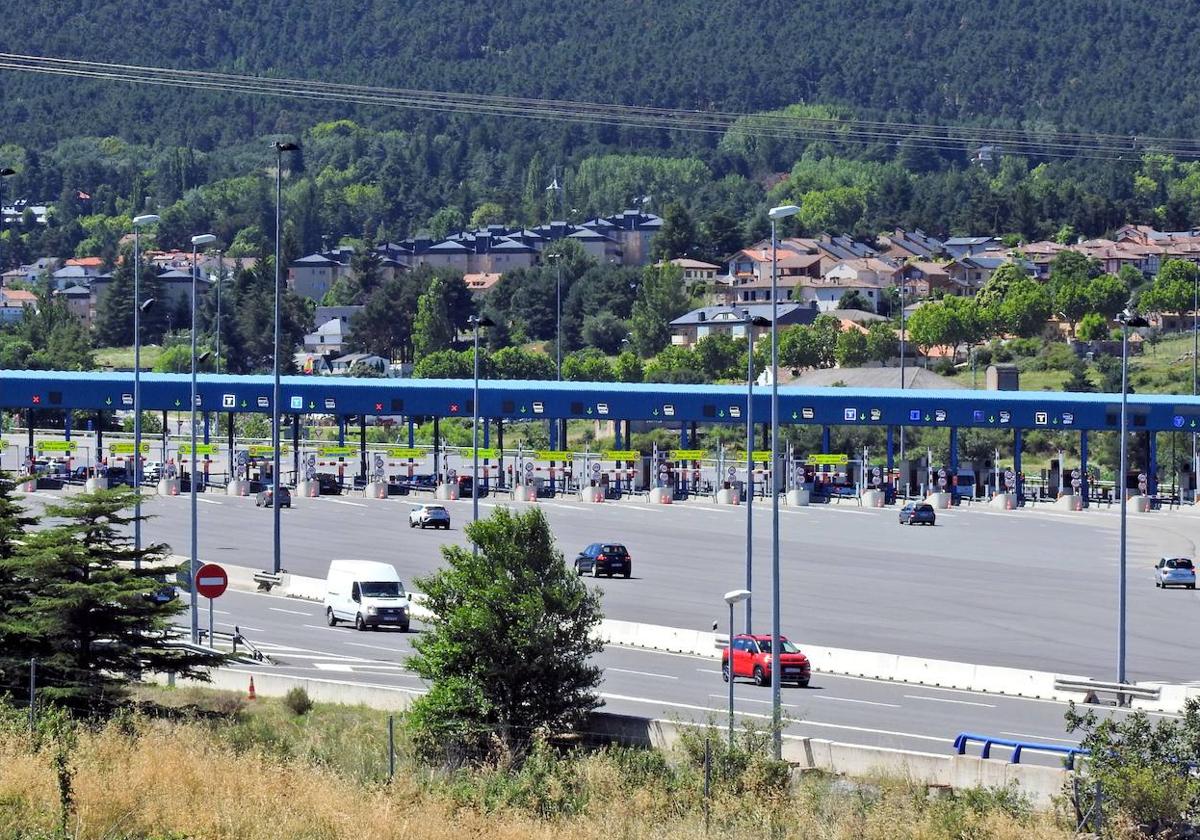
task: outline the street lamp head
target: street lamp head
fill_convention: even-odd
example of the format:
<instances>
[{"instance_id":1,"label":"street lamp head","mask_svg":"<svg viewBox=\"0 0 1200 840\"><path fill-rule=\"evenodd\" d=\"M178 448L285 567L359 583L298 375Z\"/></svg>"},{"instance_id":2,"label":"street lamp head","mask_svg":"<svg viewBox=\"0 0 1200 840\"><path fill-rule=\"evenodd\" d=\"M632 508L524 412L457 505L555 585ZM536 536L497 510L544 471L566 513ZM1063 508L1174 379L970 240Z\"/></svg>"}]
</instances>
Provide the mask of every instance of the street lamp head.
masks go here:
<instances>
[{"instance_id":1,"label":"street lamp head","mask_svg":"<svg viewBox=\"0 0 1200 840\"><path fill-rule=\"evenodd\" d=\"M147 214L134 217L132 221L134 228L158 223L160 219L159 215Z\"/></svg>"},{"instance_id":2,"label":"street lamp head","mask_svg":"<svg viewBox=\"0 0 1200 840\"><path fill-rule=\"evenodd\" d=\"M744 589L737 589L726 593L723 597L726 603L732 606L738 603L742 602L751 597L751 591Z\"/></svg>"},{"instance_id":3,"label":"street lamp head","mask_svg":"<svg viewBox=\"0 0 1200 840\"><path fill-rule=\"evenodd\" d=\"M298 144L291 142L275 142L273 145L278 154L279 153L290 151L298 151L300 148Z\"/></svg>"},{"instance_id":4,"label":"street lamp head","mask_svg":"<svg viewBox=\"0 0 1200 840\"><path fill-rule=\"evenodd\" d=\"M202 234L200 235L196 235L191 238L191 242L193 246L207 245L216 241L216 236L211 234Z\"/></svg>"},{"instance_id":5,"label":"street lamp head","mask_svg":"<svg viewBox=\"0 0 1200 840\"><path fill-rule=\"evenodd\" d=\"M476 327L488 327L495 326L495 322L485 316L474 315L470 315L467 320L469 325Z\"/></svg>"},{"instance_id":6,"label":"street lamp head","mask_svg":"<svg viewBox=\"0 0 1200 840\"><path fill-rule=\"evenodd\" d=\"M197 359L198 363L202 363L212 356L212 350L205 350L198 355Z\"/></svg>"},{"instance_id":7,"label":"street lamp head","mask_svg":"<svg viewBox=\"0 0 1200 840\"><path fill-rule=\"evenodd\" d=\"M139 308L142 313L148 312L153 306L155 302L155 298L148 298L140 304Z\"/></svg>"},{"instance_id":8,"label":"street lamp head","mask_svg":"<svg viewBox=\"0 0 1200 840\"><path fill-rule=\"evenodd\" d=\"M778 221L795 215L800 212L800 207L793 205L783 205L772 208L768 211L768 217L773 221Z\"/></svg>"},{"instance_id":9,"label":"street lamp head","mask_svg":"<svg viewBox=\"0 0 1200 840\"><path fill-rule=\"evenodd\" d=\"M1149 320L1140 315L1127 309L1117 316L1116 320L1126 327L1139 328L1149 326Z\"/></svg>"},{"instance_id":10,"label":"street lamp head","mask_svg":"<svg viewBox=\"0 0 1200 840\"><path fill-rule=\"evenodd\" d=\"M13 168L5 167L0 170L0 177L8 177L16 174L16 172Z\"/></svg>"}]
</instances>

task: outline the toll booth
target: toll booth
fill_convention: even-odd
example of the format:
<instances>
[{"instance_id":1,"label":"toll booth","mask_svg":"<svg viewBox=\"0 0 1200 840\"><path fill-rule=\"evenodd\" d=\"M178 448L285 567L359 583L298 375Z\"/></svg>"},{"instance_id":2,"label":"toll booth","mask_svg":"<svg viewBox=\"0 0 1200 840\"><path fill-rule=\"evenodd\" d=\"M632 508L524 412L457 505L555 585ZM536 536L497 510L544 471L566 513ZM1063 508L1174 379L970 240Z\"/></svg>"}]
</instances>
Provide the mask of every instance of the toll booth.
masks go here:
<instances>
[{"instance_id":1,"label":"toll booth","mask_svg":"<svg viewBox=\"0 0 1200 840\"><path fill-rule=\"evenodd\" d=\"M416 473L425 471L425 462L431 453L427 450L411 447L387 447L372 453L372 464L377 467L381 466L383 474L389 486L398 486L410 489L414 486L414 477ZM381 471L376 469L376 474Z\"/></svg>"},{"instance_id":2,"label":"toll booth","mask_svg":"<svg viewBox=\"0 0 1200 840\"><path fill-rule=\"evenodd\" d=\"M638 468L642 460L641 452L634 450L610 450L594 456L595 460L586 467L590 481L596 481L606 499L619 499L622 495L636 492ZM589 456L585 456L586 463Z\"/></svg>"}]
</instances>

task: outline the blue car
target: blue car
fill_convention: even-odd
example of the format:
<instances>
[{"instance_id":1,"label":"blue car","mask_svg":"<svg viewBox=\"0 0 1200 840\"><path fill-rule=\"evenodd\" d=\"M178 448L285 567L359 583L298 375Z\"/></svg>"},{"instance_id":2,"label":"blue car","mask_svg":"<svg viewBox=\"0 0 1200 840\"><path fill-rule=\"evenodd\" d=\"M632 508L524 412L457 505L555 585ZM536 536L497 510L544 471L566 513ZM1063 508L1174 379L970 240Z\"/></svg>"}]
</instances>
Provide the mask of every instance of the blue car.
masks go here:
<instances>
[{"instance_id":1,"label":"blue car","mask_svg":"<svg viewBox=\"0 0 1200 840\"><path fill-rule=\"evenodd\" d=\"M904 525L913 525L920 524L935 525L936 519L936 514L932 505L928 503L914 503L910 502L902 507L899 512L899 524Z\"/></svg>"}]
</instances>

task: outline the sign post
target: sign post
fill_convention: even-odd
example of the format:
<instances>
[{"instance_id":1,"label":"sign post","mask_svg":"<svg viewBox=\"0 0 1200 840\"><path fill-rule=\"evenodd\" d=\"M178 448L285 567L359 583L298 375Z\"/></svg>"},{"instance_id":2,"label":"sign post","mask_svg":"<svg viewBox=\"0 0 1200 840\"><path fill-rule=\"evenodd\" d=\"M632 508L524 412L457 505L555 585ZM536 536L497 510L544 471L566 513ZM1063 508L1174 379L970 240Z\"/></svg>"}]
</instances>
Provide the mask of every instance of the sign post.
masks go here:
<instances>
[{"instance_id":1,"label":"sign post","mask_svg":"<svg viewBox=\"0 0 1200 840\"><path fill-rule=\"evenodd\" d=\"M196 571L193 583L192 607L193 625L193 632L195 636L197 629L197 596L202 596L208 599L209 607L209 628L208 632L210 647L214 647L214 617L213 601L224 593L228 586L228 575L220 565L208 563L202 566Z\"/></svg>"}]
</instances>

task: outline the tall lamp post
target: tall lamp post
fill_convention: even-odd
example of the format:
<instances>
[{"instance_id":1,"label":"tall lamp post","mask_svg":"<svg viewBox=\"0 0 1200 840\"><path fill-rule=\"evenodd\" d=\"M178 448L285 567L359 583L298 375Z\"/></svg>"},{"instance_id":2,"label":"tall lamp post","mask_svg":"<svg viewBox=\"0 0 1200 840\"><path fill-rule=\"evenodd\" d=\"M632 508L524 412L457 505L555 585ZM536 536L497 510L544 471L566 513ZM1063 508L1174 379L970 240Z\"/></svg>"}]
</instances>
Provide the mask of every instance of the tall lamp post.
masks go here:
<instances>
[{"instance_id":1,"label":"tall lamp post","mask_svg":"<svg viewBox=\"0 0 1200 840\"><path fill-rule=\"evenodd\" d=\"M734 606L743 600L748 602L751 597L751 591L744 589L727 592L723 597L729 608L729 641L727 649L727 668L724 675L728 684L728 731L729 747L734 747L734 684L735 680L733 639L734 635Z\"/></svg>"},{"instance_id":2,"label":"tall lamp post","mask_svg":"<svg viewBox=\"0 0 1200 840\"><path fill-rule=\"evenodd\" d=\"M479 330L481 326L488 327L495 325L490 319L473 314L467 319L473 330L473 390L472 411L473 415L472 438L472 455L473 459L472 482L472 523L477 522L479 517L478 493L479 469L478 440L478 431L480 415L479 400ZM472 540L474 554L478 551L477 545Z\"/></svg>"},{"instance_id":3,"label":"tall lamp post","mask_svg":"<svg viewBox=\"0 0 1200 840\"><path fill-rule=\"evenodd\" d=\"M900 389L905 390L906 339L905 312L905 292L906 282L902 274L900 281L899 291L900 305ZM900 425L900 443L899 452L901 461L905 461L905 427ZM908 492L908 478L905 477L905 493L906 499Z\"/></svg>"},{"instance_id":4,"label":"tall lamp post","mask_svg":"<svg viewBox=\"0 0 1200 840\"><path fill-rule=\"evenodd\" d=\"M273 321L274 329L273 352L273 388L271 405L273 458L272 477L273 539L273 560L272 571L277 575L281 570L280 472L281 468L280 447L280 421L282 413L280 402L280 293L281 188L282 156L284 152L298 151L300 147L292 142L277 142L273 144L277 156L276 177L275 248L274 259L274 310Z\"/></svg>"},{"instance_id":5,"label":"tall lamp post","mask_svg":"<svg viewBox=\"0 0 1200 840\"><path fill-rule=\"evenodd\" d=\"M220 374L221 355L221 338L220 334L221 324L221 293L224 273L223 252L219 250L217 254L218 262L218 273L215 281L216 295L216 309L214 335L215 345L215 372Z\"/></svg>"},{"instance_id":6,"label":"tall lamp post","mask_svg":"<svg viewBox=\"0 0 1200 840\"><path fill-rule=\"evenodd\" d=\"M800 207L793 205L784 205L769 209L768 215L771 222L772 265L771 284L772 311L771 324L771 353L772 375L770 408L771 412L771 468L770 473L772 504L772 645L771 654L772 720L775 760L782 760L781 706L780 607L780 578L778 468L779 446L778 413L778 326L777 222L799 213Z\"/></svg>"},{"instance_id":7,"label":"tall lamp post","mask_svg":"<svg viewBox=\"0 0 1200 840\"><path fill-rule=\"evenodd\" d=\"M0 246L2 246L2 237L4 225L3 205L3 179L10 177L16 174L15 170L8 167L0 168ZM3 259L2 252L0 252L0 272L3 272L5 265Z\"/></svg>"},{"instance_id":8,"label":"tall lamp post","mask_svg":"<svg viewBox=\"0 0 1200 840\"><path fill-rule=\"evenodd\" d=\"M752 634L752 601L748 593L752 591L753 575L753 551L752 547L754 486L753 481L753 455L754 433L753 408L753 389L755 376L754 349L754 327L768 325L766 317L752 315L748 309L741 311L746 330L748 363L747 368L746 423L746 467L747 471L746 488L746 564L745 575L747 595L745 599L745 633Z\"/></svg>"},{"instance_id":9,"label":"tall lamp post","mask_svg":"<svg viewBox=\"0 0 1200 840\"><path fill-rule=\"evenodd\" d=\"M199 568L198 551L197 472L197 410L198 393L197 374L197 310L198 246L211 244L217 239L212 233L192 236L191 307L191 335L190 370L191 374L190 411L190 444L189 487L191 526L190 541L190 572L189 579L193 582L191 602L191 621L192 643L198 643L198 625L197 596L193 585Z\"/></svg>"},{"instance_id":10,"label":"tall lamp post","mask_svg":"<svg viewBox=\"0 0 1200 840\"><path fill-rule=\"evenodd\" d=\"M1120 496L1119 557L1118 574L1118 614L1117 667L1117 683L1126 683L1126 625L1127 591L1126 547L1127 529L1127 485L1128 459L1127 418L1128 335L1130 327L1144 327L1149 325L1145 319L1133 313L1128 308L1116 318L1122 327L1122 363L1119 472L1117 479Z\"/></svg>"},{"instance_id":11,"label":"tall lamp post","mask_svg":"<svg viewBox=\"0 0 1200 840\"><path fill-rule=\"evenodd\" d=\"M158 223L159 215L147 214L134 217L132 221L134 229L134 312L134 383L133 390L134 432L133 478L135 499L134 504L134 540L135 552L134 563L135 569L140 569L141 529L141 491L142 469L141 433L140 366L140 350L141 344L140 315L154 304L153 298L142 301L140 297L140 231L142 227Z\"/></svg>"},{"instance_id":12,"label":"tall lamp post","mask_svg":"<svg viewBox=\"0 0 1200 840\"><path fill-rule=\"evenodd\" d=\"M553 255L556 267L556 380L560 382L562 378L561 367L562 362L561 323L561 314L562 242L557 247L557 252ZM561 185L556 177L546 191L556 193L559 201L559 213L562 217L563 229L561 239L565 238L567 232L565 208L565 196L562 184ZM566 428L566 420L556 421L559 440L557 445L560 449L565 446Z\"/></svg>"},{"instance_id":13,"label":"tall lamp post","mask_svg":"<svg viewBox=\"0 0 1200 840\"><path fill-rule=\"evenodd\" d=\"M1198 354L1200 354L1200 332L1198 332L1198 320L1200 316L1200 270L1194 276L1193 323L1193 396L1197 396L1198 374ZM1193 482L1197 482L1200 471L1200 461L1197 456L1197 434L1194 430L1191 435L1192 441L1191 474ZM1194 489L1193 491L1193 504L1197 503Z\"/></svg>"}]
</instances>

